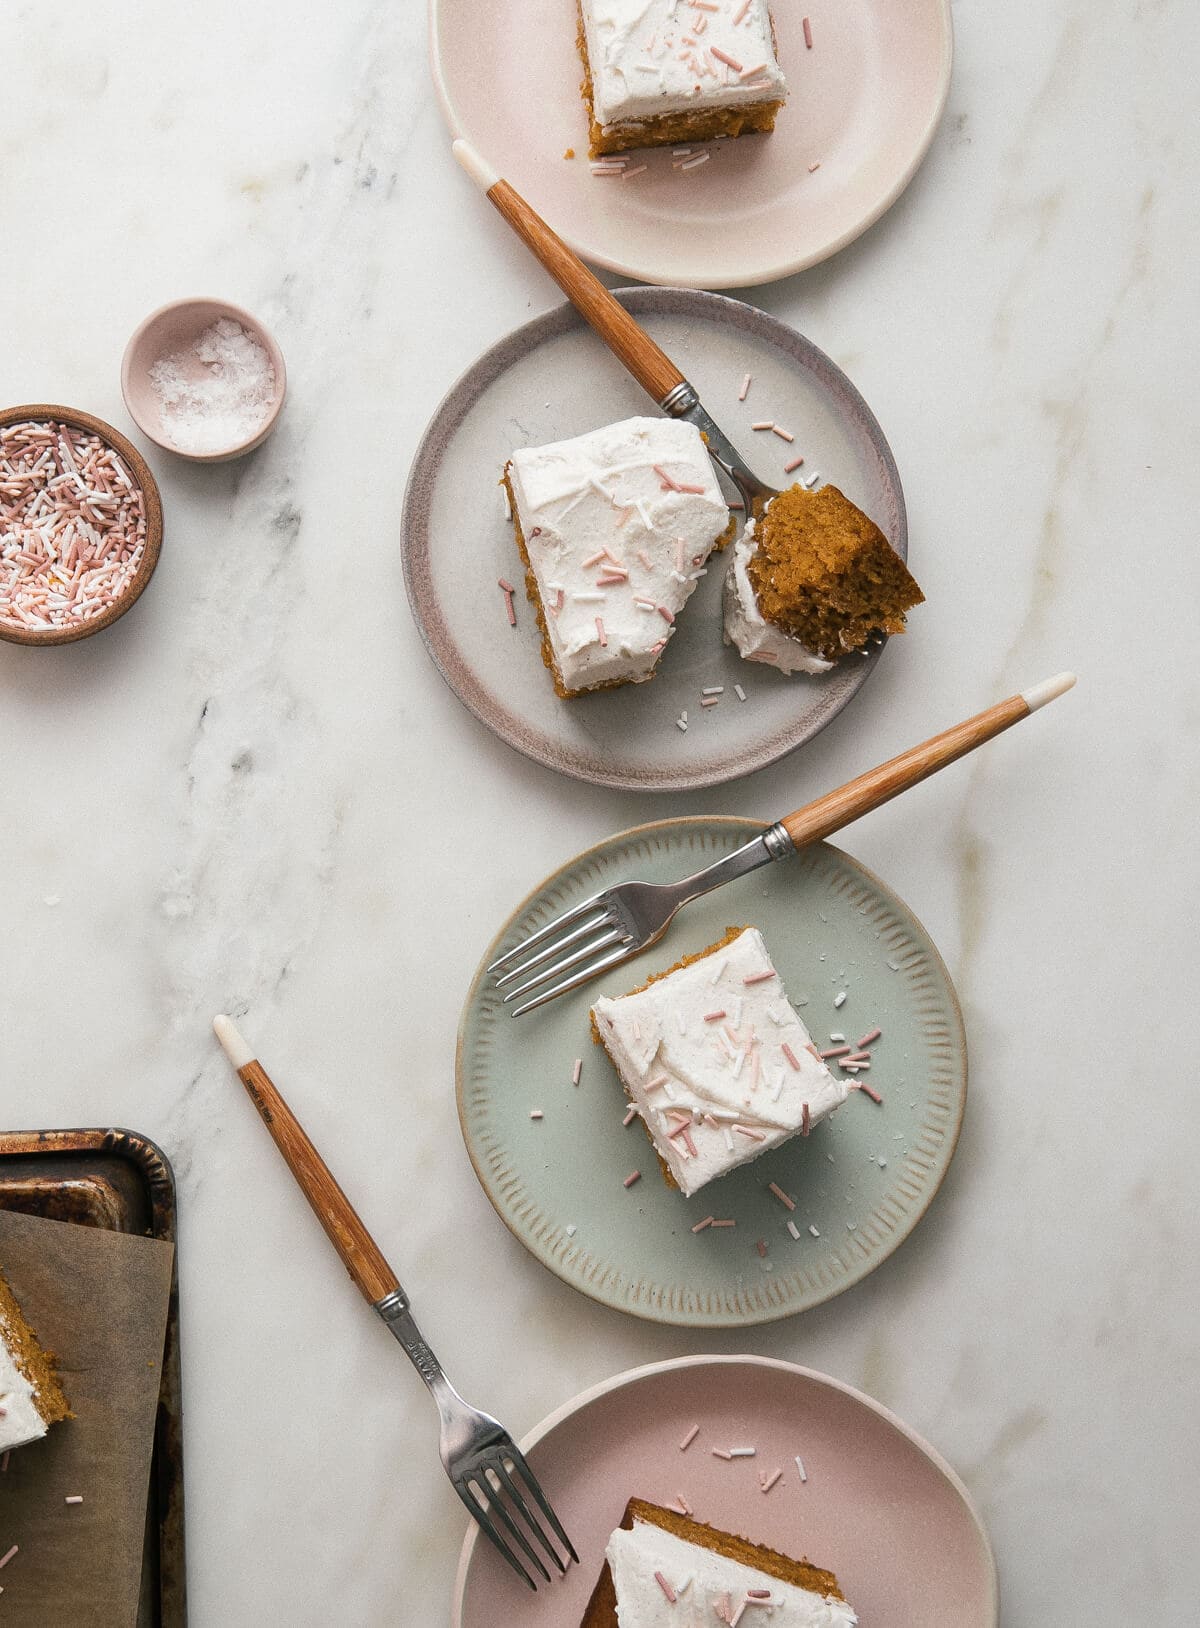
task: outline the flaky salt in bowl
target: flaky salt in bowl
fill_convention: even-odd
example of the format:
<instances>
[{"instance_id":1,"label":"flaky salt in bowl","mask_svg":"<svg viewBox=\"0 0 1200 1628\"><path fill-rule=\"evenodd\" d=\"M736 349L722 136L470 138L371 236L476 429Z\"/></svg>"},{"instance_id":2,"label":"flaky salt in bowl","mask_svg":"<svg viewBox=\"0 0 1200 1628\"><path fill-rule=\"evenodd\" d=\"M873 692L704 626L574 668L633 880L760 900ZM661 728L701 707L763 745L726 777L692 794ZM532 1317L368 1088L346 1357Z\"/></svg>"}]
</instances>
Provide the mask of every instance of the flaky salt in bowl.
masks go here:
<instances>
[{"instance_id":1,"label":"flaky salt in bowl","mask_svg":"<svg viewBox=\"0 0 1200 1628\"><path fill-rule=\"evenodd\" d=\"M283 353L260 322L240 307L211 299L187 299L164 306L147 318L130 339L122 363L122 390L128 410L140 429L161 447L193 461L216 462L242 456L262 444L275 426L287 391Z\"/></svg>"}]
</instances>

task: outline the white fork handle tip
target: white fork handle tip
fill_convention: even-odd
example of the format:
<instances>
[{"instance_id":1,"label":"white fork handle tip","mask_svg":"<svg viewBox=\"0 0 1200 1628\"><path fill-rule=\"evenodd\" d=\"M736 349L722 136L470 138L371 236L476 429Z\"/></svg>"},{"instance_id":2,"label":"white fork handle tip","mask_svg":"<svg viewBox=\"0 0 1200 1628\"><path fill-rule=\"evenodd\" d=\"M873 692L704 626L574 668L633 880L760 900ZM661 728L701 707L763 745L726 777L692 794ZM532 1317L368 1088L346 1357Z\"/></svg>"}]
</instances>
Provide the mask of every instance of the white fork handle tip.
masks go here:
<instances>
[{"instance_id":1,"label":"white fork handle tip","mask_svg":"<svg viewBox=\"0 0 1200 1628\"><path fill-rule=\"evenodd\" d=\"M1023 692L1022 697L1031 713L1037 710L1066 693L1076 684L1076 674L1068 671L1046 680Z\"/></svg>"},{"instance_id":2,"label":"white fork handle tip","mask_svg":"<svg viewBox=\"0 0 1200 1628\"><path fill-rule=\"evenodd\" d=\"M213 1029L216 1036L233 1067L239 1071L254 1060L255 1055L234 1023L228 1016L221 1014L213 1018Z\"/></svg>"},{"instance_id":3,"label":"white fork handle tip","mask_svg":"<svg viewBox=\"0 0 1200 1628\"><path fill-rule=\"evenodd\" d=\"M486 193L499 181L500 177L486 162L475 147L465 139L459 138L452 143L452 153L455 159L480 189Z\"/></svg>"}]
</instances>

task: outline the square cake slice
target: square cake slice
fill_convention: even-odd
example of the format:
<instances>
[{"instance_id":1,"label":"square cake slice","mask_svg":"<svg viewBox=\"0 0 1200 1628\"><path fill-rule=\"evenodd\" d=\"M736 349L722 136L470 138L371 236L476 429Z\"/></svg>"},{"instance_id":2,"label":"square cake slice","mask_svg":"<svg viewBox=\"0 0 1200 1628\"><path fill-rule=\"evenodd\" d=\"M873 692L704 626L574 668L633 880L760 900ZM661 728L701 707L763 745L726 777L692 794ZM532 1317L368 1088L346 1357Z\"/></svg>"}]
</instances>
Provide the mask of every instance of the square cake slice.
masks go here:
<instances>
[{"instance_id":1,"label":"square cake slice","mask_svg":"<svg viewBox=\"0 0 1200 1628\"><path fill-rule=\"evenodd\" d=\"M541 628L543 659L562 697L650 679L678 618L704 572L706 559L729 526L729 512L698 429L680 420L638 417L567 440L515 451L505 469L517 543L526 568L526 587Z\"/></svg>"},{"instance_id":2,"label":"square cake slice","mask_svg":"<svg viewBox=\"0 0 1200 1628\"><path fill-rule=\"evenodd\" d=\"M590 154L593 158L636 147L708 140L770 130L788 92L776 55L774 30L767 0L728 0L691 6L682 0L579 0L579 46L584 68L582 91L590 121Z\"/></svg>"},{"instance_id":3,"label":"square cake slice","mask_svg":"<svg viewBox=\"0 0 1200 1628\"><path fill-rule=\"evenodd\" d=\"M593 1030L606 1050L656 1149L667 1181L689 1197L717 1177L808 1130L847 1100L849 1084L834 1078L817 1053L808 1031L791 1006L757 928L731 928L724 939L675 965L624 997L599 999L592 1008Z\"/></svg>"},{"instance_id":4,"label":"square cake slice","mask_svg":"<svg viewBox=\"0 0 1200 1628\"><path fill-rule=\"evenodd\" d=\"M837 488L828 484L815 491L796 484L770 500L761 514L750 519L736 547L725 585L725 637L747 660L769 663L784 672L822 672L846 653L862 650L871 634L905 632L905 613L925 598L903 561L878 526Z\"/></svg>"},{"instance_id":5,"label":"square cake slice","mask_svg":"<svg viewBox=\"0 0 1200 1628\"><path fill-rule=\"evenodd\" d=\"M8 1284L0 1273L0 1452L25 1445L46 1435L50 1425L70 1417L70 1409L57 1377L52 1357L42 1349L32 1328L24 1316Z\"/></svg>"},{"instance_id":6,"label":"square cake slice","mask_svg":"<svg viewBox=\"0 0 1200 1628\"><path fill-rule=\"evenodd\" d=\"M843 1596L835 1574L640 1499L631 1499L606 1549L603 1569L579 1628L683 1628L689 1624L742 1624L747 1628L768 1622L780 1628L855 1628L858 1618Z\"/></svg>"}]
</instances>

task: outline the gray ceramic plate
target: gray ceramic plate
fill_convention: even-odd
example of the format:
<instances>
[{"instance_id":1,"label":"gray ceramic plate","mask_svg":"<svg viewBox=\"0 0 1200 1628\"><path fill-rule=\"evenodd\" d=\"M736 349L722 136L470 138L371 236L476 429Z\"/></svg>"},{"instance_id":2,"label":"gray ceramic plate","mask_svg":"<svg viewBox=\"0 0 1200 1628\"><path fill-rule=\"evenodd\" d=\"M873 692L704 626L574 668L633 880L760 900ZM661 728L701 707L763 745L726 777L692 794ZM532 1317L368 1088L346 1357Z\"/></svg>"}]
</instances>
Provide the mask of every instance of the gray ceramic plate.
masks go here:
<instances>
[{"instance_id":1,"label":"gray ceramic plate","mask_svg":"<svg viewBox=\"0 0 1200 1628\"><path fill-rule=\"evenodd\" d=\"M512 449L567 437L655 408L570 306L563 306L517 330L488 351L455 385L437 411L416 454L403 507L403 563L410 602L425 643L445 680L469 709L502 739L539 763L592 783L639 790L681 790L721 784L771 763L815 735L855 694L880 656L850 657L826 676L788 678L761 665L745 663L722 643L720 599L725 557L715 555L651 681L565 701L556 696L543 662L533 609L519 591L516 629L508 626L497 578L522 583L521 565L496 482ZM758 309L720 295L643 287L619 296L696 385L708 409L765 479L785 486L784 465L799 453L807 460L801 473L820 472L872 516L901 555L907 557L907 526L899 476L882 431L860 394L833 362L802 336ZM795 444L748 427L764 418L795 432ZM701 689L725 685L720 705L701 712ZM754 380L745 404L736 399L745 373ZM674 723L685 709L691 726L685 734ZM731 687L739 682L749 698L739 705Z\"/></svg>"},{"instance_id":2,"label":"gray ceramic plate","mask_svg":"<svg viewBox=\"0 0 1200 1628\"><path fill-rule=\"evenodd\" d=\"M640 959L517 1020L503 1006L483 970L500 948L603 887L631 875L654 881L681 877L726 854L762 828L749 820L699 817L653 823L616 835L559 869L515 911L485 955L466 1002L457 1043L457 1091L462 1132L476 1173L503 1222L544 1265L595 1300L651 1320L698 1327L742 1326L775 1319L818 1305L865 1277L906 1239L930 1204L953 1155L966 1102L966 1051L960 1010L947 972L928 935L899 899L847 855L826 843L687 906L662 942ZM822 1050L837 1031L854 1039L879 1026L869 1081L884 1099L880 1106L858 1092L806 1140L798 1138L709 1185L690 1200L665 1185L641 1123L621 1125L627 1101L606 1055L591 1041L588 1012L599 993L619 994L719 937L729 924L759 926L793 1001ZM692 1224L710 1214L736 1219L736 1228L691 1233ZM792 1216L767 1189L772 1180L797 1201ZM584 1059L580 1085L571 1084L575 1058ZM622 1180L636 1168L642 1179L626 1190Z\"/></svg>"},{"instance_id":3,"label":"gray ceramic plate","mask_svg":"<svg viewBox=\"0 0 1200 1628\"><path fill-rule=\"evenodd\" d=\"M985 1531L962 1481L936 1451L877 1402L837 1380L778 1360L747 1356L694 1356L649 1365L617 1376L577 1397L537 1426L521 1444L575 1544L581 1560L561 1581L530 1596L472 1525L463 1546L452 1612L453 1628L557 1628L578 1623L602 1565L605 1546L631 1494L668 1506L683 1493L699 1519L833 1569L866 1628L994 1628L998 1619L997 1573ZM755 1459L727 1462L713 1456L711 1447L735 1442L758 1445ZM765 1498L758 1475L784 1472ZM685 1453L678 1446L695 1424L700 1432ZM794 1461L800 1454L808 1479L801 1483ZM683 1614L680 1628L699 1619Z\"/></svg>"}]
</instances>

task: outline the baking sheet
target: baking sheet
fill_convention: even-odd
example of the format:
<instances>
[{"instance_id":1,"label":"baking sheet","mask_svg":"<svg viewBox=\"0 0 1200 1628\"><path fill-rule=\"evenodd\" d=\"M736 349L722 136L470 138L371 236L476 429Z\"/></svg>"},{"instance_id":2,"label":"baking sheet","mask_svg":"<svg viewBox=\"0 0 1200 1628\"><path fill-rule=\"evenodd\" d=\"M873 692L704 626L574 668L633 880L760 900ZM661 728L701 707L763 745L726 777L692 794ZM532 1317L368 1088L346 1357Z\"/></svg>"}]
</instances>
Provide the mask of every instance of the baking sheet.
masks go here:
<instances>
[{"instance_id":1,"label":"baking sheet","mask_svg":"<svg viewBox=\"0 0 1200 1628\"><path fill-rule=\"evenodd\" d=\"M5 1628L46 1628L53 1623L79 1628L134 1628L138 1618L148 1493L172 1275L173 1244L160 1240L0 1210L0 1264L43 1345L57 1353L64 1386L77 1418L53 1428L43 1441L13 1452L0 1482L0 1554L18 1544L18 1552L0 1574ZM82 1494L82 1505L66 1505L65 1497Z\"/></svg>"}]
</instances>

